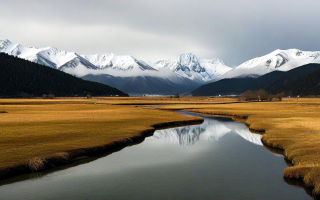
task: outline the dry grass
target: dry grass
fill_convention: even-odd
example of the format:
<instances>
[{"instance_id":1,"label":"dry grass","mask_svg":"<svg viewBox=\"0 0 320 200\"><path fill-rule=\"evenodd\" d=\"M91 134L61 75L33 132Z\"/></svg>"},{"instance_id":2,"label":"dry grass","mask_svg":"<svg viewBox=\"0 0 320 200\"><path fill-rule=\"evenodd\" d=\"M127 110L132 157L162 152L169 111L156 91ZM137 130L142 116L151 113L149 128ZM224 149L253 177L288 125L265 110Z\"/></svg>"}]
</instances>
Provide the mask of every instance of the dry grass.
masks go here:
<instances>
[{"instance_id":1,"label":"dry grass","mask_svg":"<svg viewBox=\"0 0 320 200\"><path fill-rule=\"evenodd\" d=\"M107 97L105 98L96 98L95 100L99 103L115 104L126 105L131 105L129 104L138 105L147 105L156 104L154 105L161 104L159 105L168 104L204 104L221 103L232 102L236 102L239 100L235 98L223 98L197 97L183 97L179 98L161 97L129 97L117 98L111 97Z\"/></svg>"},{"instance_id":2,"label":"dry grass","mask_svg":"<svg viewBox=\"0 0 320 200\"><path fill-rule=\"evenodd\" d=\"M265 131L261 140L267 145L276 148L283 149L286 159L290 160L294 166L284 169L284 177L303 179L307 186L314 186L314 195L320 195L320 103L319 99L300 99L293 98L289 99L285 99L281 102L258 102L231 104L209 105L171 105L160 108L172 110L181 109L185 109L189 111L210 115L219 115L236 116L242 118L247 117L245 122L252 130Z\"/></svg>"},{"instance_id":3,"label":"dry grass","mask_svg":"<svg viewBox=\"0 0 320 200\"><path fill-rule=\"evenodd\" d=\"M115 141L130 141L128 138L139 136L146 130L153 130L152 126L169 122L185 122L195 120L199 122L200 118L191 117L171 112L152 109L146 109L130 105L117 105L95 104L93 100L81 100L77 99L59 100L42 100L1 100L0 102L10 102L6 105L0 105L0 110L5 110L9 113L4 114L0 114L0 172L19 166L27 166L33 171L43 169L48 159L58 159L68 161L70 156L81 150L94 148L114 144ZM41 104L38 102L46 102Z\"/></svg>"},{"instance_id":4,"label":"dry grass","mask_svg":"<svg viewBox=\"0 0 320 200\"><path fill-rule=\"evenodd\" d=\"M36 99L0 99L0 105L28 105L51 104L61 103L66 104L78 103L87 104L93 103L116 104L138 104L136 105L143 104L141 105L148 104L168 104L166 103L173 104L202 104L236 102L239 100L235 98L221 97L182 97L178 98L162 97L95 97L91 99L87 99L83 97L75 97L73 98L66 98L44 99L40 98Z\"/></svg>"}]
</instances>

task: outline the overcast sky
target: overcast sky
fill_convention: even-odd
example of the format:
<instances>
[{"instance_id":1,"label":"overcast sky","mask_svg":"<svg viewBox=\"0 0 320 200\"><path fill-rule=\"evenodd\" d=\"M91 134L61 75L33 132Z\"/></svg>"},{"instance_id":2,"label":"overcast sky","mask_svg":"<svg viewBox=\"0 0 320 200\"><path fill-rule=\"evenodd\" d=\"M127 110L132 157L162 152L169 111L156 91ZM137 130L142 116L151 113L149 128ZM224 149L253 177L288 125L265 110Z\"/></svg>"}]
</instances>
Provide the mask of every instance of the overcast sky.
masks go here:
<instances>
[{"instance_id":1,"label":"overcast sky","mask_svg":"<svg viewBox=\"0 0 320 200\"><path fill-rule=\"evenodd\" d=\"M171 57L186 52L190 52L201 58L211 58L218 57L231 66L238 65L249 59L264 55L276 49L282 49L297 48L303 50L320 50L320 0L314 0L211 0L140 0L112 0L98 1L80 0L46 1L42 0L36 1L29 1L0 0L0 39L7 39L28 46L34 46L38 47L53 46L63 50L76 52L80 54L94 54L115 53L119 55L131 55L139 59L154 61Z\"/></svg>"}]
</instances>

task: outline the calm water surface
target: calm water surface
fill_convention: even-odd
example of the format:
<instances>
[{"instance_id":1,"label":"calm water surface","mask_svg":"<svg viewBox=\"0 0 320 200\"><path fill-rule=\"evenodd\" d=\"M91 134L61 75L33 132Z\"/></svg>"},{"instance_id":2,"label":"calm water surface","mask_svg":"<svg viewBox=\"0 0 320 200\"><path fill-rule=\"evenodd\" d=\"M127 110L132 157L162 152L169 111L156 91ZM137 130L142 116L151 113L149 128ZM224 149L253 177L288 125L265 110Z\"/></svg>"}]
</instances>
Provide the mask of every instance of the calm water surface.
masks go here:
<instances>
[{"instance_id":1,"label":"calm water surface","mask_svg":"<svg viewBox=\"0 0 320 200\"><path fill-rule=\"evenodd\" d=\"M261 135L251 133L244 124L235 122L230 119L204 117L205 121L202 125L187 126L156 131L152 137L147 138L141 143L103 157L80 161L69 166L43 172L21 176L0 182L0 199L28 199L32 200L39 199L161 199L276 199L312 199L303 188L284 180L282 172L287 165L282 156L272 153L262 146L260 139Z\"/></svg>"}]
</instances>

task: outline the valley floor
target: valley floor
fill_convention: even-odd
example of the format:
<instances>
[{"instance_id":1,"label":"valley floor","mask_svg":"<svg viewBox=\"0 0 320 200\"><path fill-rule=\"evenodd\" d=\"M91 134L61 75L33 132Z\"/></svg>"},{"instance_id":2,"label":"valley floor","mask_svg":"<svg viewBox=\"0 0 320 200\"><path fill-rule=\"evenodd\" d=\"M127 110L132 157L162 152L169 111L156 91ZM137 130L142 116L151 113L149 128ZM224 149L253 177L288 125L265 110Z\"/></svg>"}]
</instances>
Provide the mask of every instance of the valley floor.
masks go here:
<instances>
[{"instance_id":1,"label":"valley floor","mask_svg":"<svg viewBox=\"0 0 320 200\"><path fill-rule=\"evenodd\" d=\"M182 109L207 115L222 115L239 118L243 118L250 129L263 133L262 140L266 145L284 150L284 156L294 165L285 169L284 176L290 178L302 179L307 186L313 186L315 195L320 195L320 107L320 99L288 98L280 102L253 102L239 103L237 99L227 98L213 98L189 97L176 99L165 97L125 97L121 98L112 98L82 99L70 98L49 100L37 99L28 100L16 99L0 99L0 177L4 178L10 175L43 169L55 162L60 164L70 162L73 158L85 155L89 155L106 150L119 145L128 145L134 140L153 133L154 129L163 126L172 126L184 124L201 123L201 118L186 116L170 111Z\"/></svg>"}]
</instances>

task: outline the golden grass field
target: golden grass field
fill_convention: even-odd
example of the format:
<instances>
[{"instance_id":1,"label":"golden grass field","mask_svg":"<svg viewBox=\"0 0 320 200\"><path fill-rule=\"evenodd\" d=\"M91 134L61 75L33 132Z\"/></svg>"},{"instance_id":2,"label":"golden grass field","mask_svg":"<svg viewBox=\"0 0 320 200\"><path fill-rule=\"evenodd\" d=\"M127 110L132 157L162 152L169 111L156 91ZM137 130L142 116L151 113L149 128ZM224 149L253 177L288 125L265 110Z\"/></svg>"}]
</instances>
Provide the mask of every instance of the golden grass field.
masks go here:
<instances>
[{"instance_id":1,"label":"golden grass field","mask_svg":"<svg viewBox=\"0 0 320 200\"><path fill-rule=\"evenodd\" d=\"M62 157L77 149L88 148L109 144L115 141L120 141L138 135L143 131L153 129L151 125L174 121L188 121L196 119L169 111L182 109L207 115L221 115L242 117L246 118L245 123L253 130L264 132L262 140L266 145L284 150L285 157L292 162L293 166L286 168L284 172L284 177L302 179L307 186L314 186L314 195L320 195L320 100L316 98L287 98L280 102L267 102L233 103L239 100L228 98L199 98L189 97L177 99L156 97L123 97L125 98L69 99L63 99L45 100L41 99L31 100L10 100L6 99L0 100L0 168L3 170L16 165L23 164L36 168L45 158L58 156ZM136 105L145 105L144 107Z\"/></svg>"},{"instance_id":2,"label":"golden grass field","mask_svg":"<svg viewBox=\"0 0 320 200\"><path fill-rule=\"evenodd\" d=\"M195 97L172 98L168 97L101 97L89 99L82 97L77 98L73 97L71 98L66 98L44 99L39 98L37 99L0 99L0 105L21 105L26 104L30 105L32 104L36 105L43 104L56 104L57 102L66 103L78 103L87 104L94 103L113 104L111 105L119 104L121 105L126 104L130 105L131 104L137 105L142 104L140 105L153 104L207 104L216 103L237 102L239 99L224 97L226 98Z\"/></svg>"}]
</instances>

